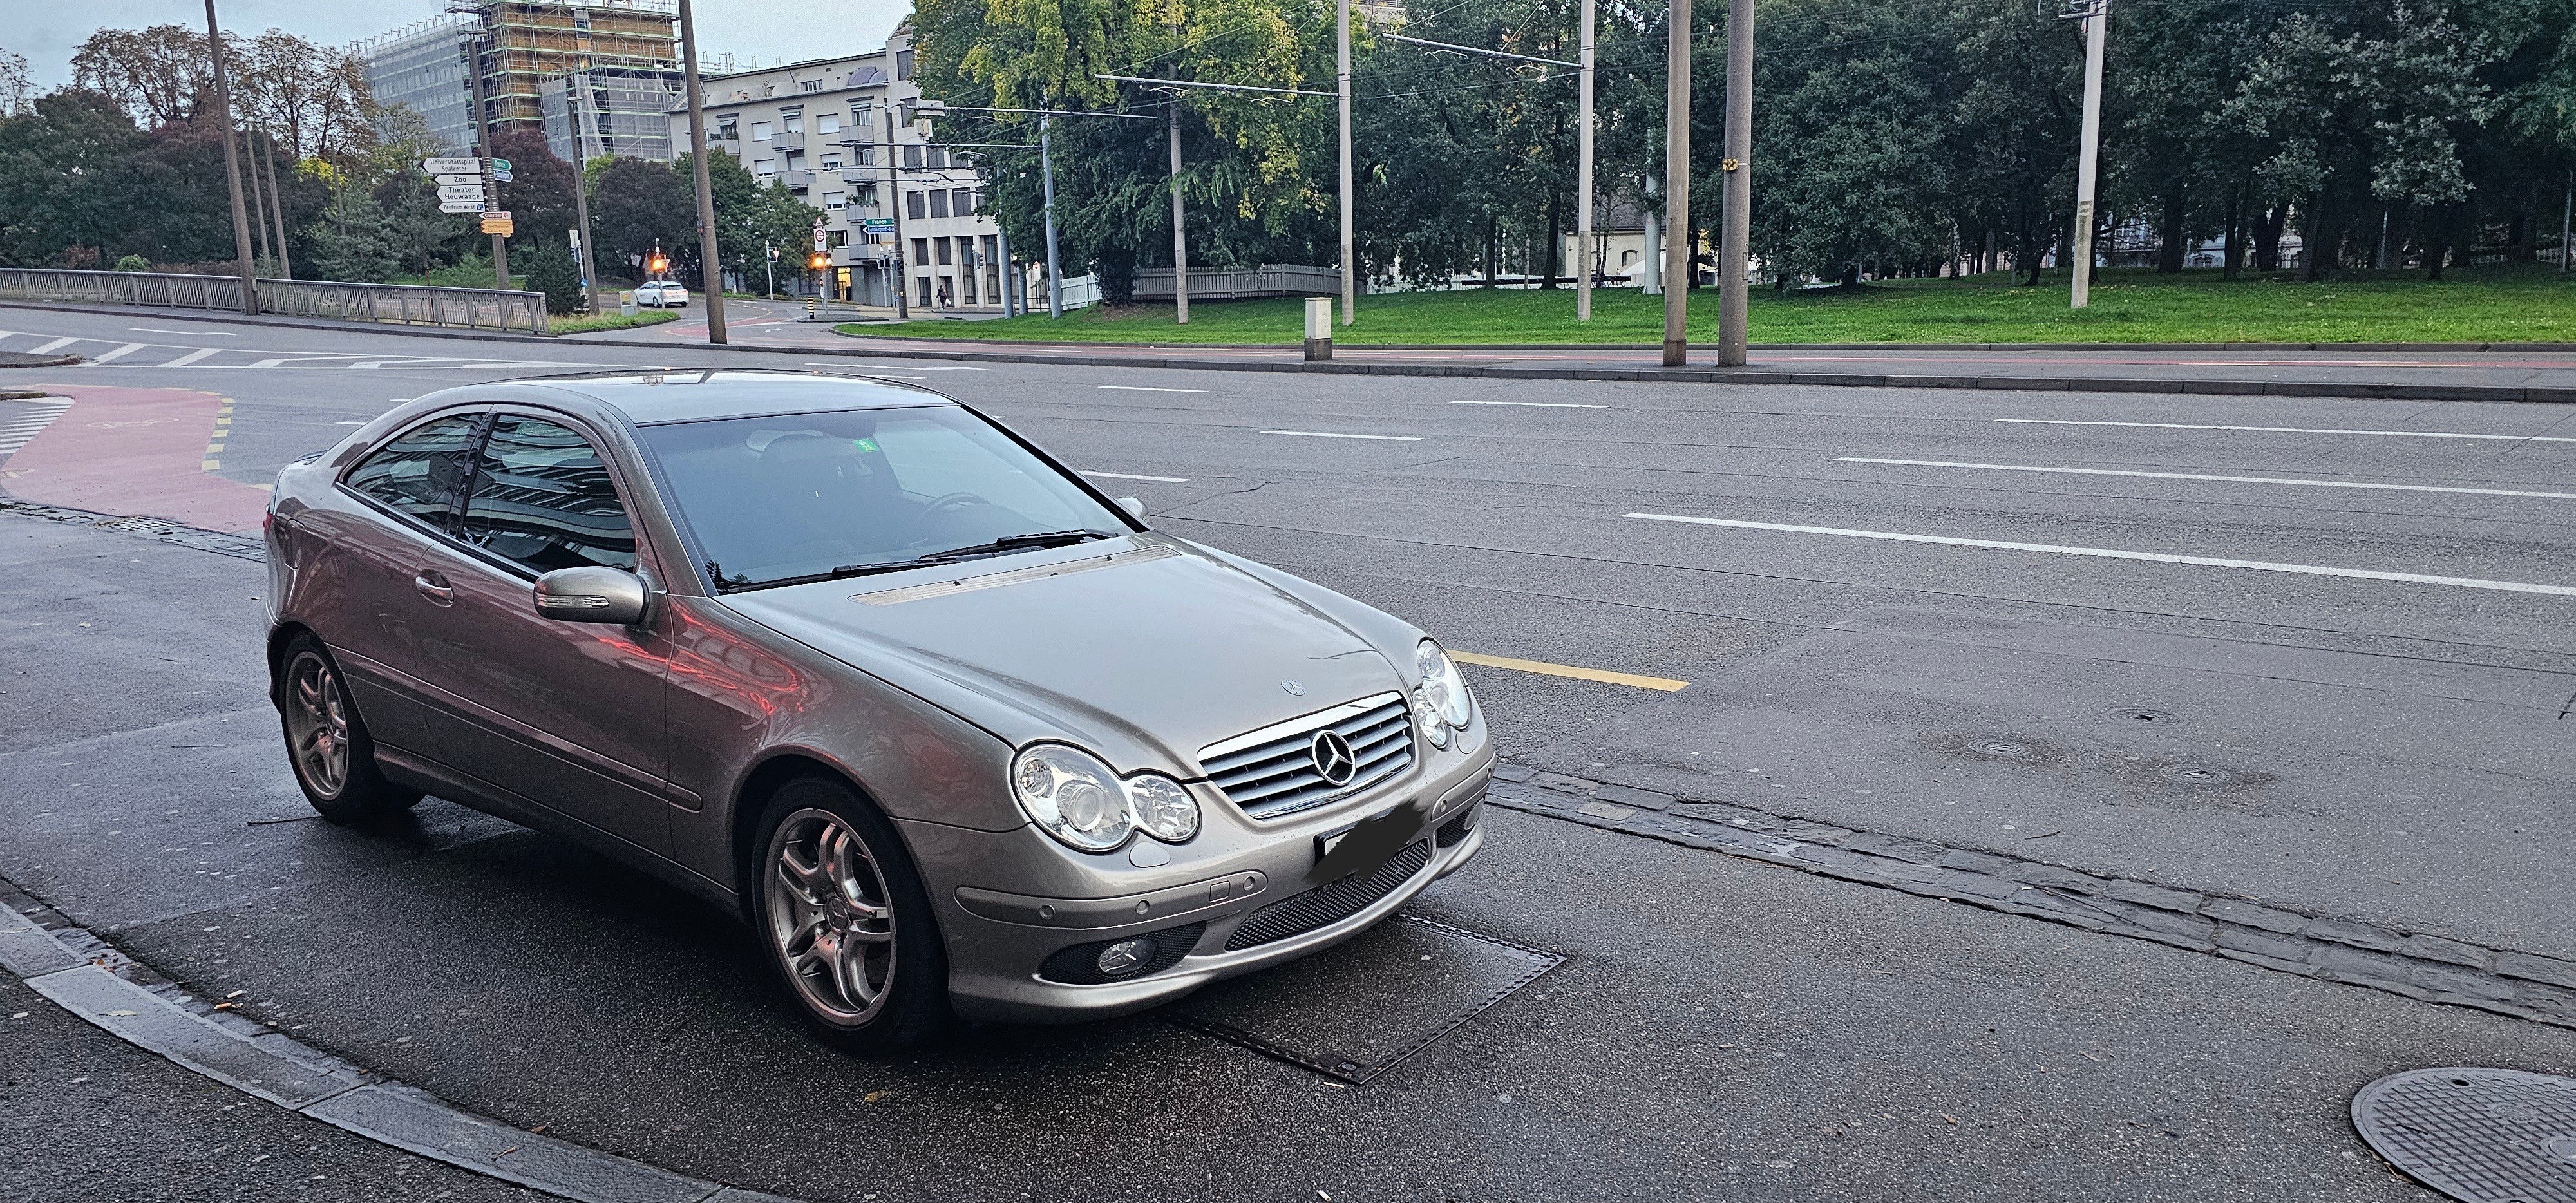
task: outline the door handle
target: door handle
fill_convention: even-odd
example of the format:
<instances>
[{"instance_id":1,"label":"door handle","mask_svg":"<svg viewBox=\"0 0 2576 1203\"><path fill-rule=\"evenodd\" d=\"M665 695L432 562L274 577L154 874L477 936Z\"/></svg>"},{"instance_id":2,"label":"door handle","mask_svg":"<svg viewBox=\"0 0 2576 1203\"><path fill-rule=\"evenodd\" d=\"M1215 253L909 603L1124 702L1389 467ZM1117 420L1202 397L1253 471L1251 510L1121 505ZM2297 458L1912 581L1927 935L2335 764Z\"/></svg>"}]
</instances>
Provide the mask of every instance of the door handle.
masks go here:
<instances>
[{"instance_id":1,"label":"door handle","mask_svg":"<svg viewBox=\"0 0 2576 1203\"><path fill-rule=\"evenodd\" d=\"M442 575L432 571L423 571L415 574L415 586L417 590L436 604L443 606L452 604L453 591Z\"/></svg>"}]
</instances>

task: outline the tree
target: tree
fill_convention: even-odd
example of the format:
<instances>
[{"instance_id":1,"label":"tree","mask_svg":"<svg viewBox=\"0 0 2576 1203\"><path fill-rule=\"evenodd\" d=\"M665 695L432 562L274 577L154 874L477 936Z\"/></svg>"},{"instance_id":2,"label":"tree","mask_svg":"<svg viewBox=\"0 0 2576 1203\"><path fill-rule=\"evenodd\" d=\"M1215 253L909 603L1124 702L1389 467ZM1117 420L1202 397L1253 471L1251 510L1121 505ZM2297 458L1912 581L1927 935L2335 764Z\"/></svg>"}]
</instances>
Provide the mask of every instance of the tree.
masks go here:
<instances>
[{"instance_id":1,"label":"tree","mask_svg":"<svg viewBox=\"0 0 2576 1203\"><path fill-rule=\"evenodd\" d=\"M0 48L0 119L15 116L31 109L33 94L28 62L25 56Z\"/></svg>"},{"instance_id":2,"label":"tree","mask_svg":"<svg viewBox=\"0 0 2576 1203\"><path fill-rule=\"evenodd\" d=\"M598 181L590 201L593 235L598 241L597 260L605 273L612 264L640 265L649 251L658 246L667 253L694 252L696 209L692 185L668 165L620 156L589 161Z\"/></svg>"},{"instance_id":3,"label":"tree","mask_svg":"<svg viewBox=\"0 0 2576 1203\"><path fill-rule=\"evenodd\" d=\"M83 42L71 59L75 85L109 95L146 127L193 119L212 102L211 62L205 36L182 25L162 24L139 30L99 29ZM239 40L228 34L228 66L240 62Z\"/></svg>"},{"instance_id":4,"label":"tree","mask_svg":"<svg viewBox=\"0 0 2576 1203\"><path fill-rule=\"evenodd\" d=\"M1835 0L1798 0L1774 6L1762 46L1763 102L1755 107L1756 144L1771 149L1761 160L1751 241L1754 251L1775 274L1809 274L1856 284L1865 264L1881 271L1938 262L1947 256L1952 227L1947 204L1953 186L1942 135L1942 116L1960 102L1948 80L1949 38L1907 36L1909 30L1942 19L1939 13L1892 8L1850 8Z\"/></svg>"},{"instance_id":5,"label":"tree","mask_svg":"<svg viewBox=\"0 0 2576 1203\"><path fill-rule=\"evenodd\" d=\"M524 249L513 251L513 264L524 267L527 288L544 294L549 313L560 316L577 312L586 297L581 285L578 264L565 241L558 235L522 244Z\"/></svg>"}]
</instances>

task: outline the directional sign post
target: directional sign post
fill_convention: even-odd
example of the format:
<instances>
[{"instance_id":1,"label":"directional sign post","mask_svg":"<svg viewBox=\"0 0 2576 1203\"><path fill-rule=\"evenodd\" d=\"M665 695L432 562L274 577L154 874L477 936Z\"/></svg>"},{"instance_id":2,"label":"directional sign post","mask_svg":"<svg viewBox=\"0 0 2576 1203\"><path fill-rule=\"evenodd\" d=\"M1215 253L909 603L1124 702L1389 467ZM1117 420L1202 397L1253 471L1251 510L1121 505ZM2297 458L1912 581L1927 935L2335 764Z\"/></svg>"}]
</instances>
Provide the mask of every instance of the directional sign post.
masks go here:
<instances>
[{"instance_id":1,"label":"directional sign post","mask_svg":"<svg viewBox=\"0 0 2576 1203\"><path fill-rule=\"evenodd\" d=\"M508 211L487 211L481 216L481 232L488 235L507 237L514 233L514 226L512 216Z\"/></svg>"},{"instance_id":2,"label":"directional sign post","mask_svg":"<svg viewBox=\"0 0 2576 1203\"><path fill-rule=\"evenodd\" d=\"M440 208L441 213L462 214L482 213L491 209L487 203L479 199L463 201L441 201Z\"/></svg>"},{"instance_id":3,"label":"directional sign post","mask_svg":"<svg viewBox=\"0 0 2576 1203\"><path fill-rule=\"evenodd\" d=\"M480 187L483 181L479 174L453 173L449 174L439 174L432 177L435 184L442 186L464 186L468 185Z\"/></svg>"},{"instance_id":4,"label":"directional sign post","mask_svg":"<svg viewBox=\"0 0 2576 1203\"><path fill-rule=\"evenodd\" d=\"M444 185L437 188L438 197L442 202L451 201L481 201L487 199L487 193L480 183L471 185Z\"/></svg>"},{"instance_id":5,"label":"directional sign post","mask_svg":"<svg viewBox=\"0 0 2576 1203\"><path fill-rule=\"evenodd\" d=\"M430 175L468 174L480 179L483 169L483 160L471 157L435 157L422 160L422 169Z\"/></svg>"}]
</instances>

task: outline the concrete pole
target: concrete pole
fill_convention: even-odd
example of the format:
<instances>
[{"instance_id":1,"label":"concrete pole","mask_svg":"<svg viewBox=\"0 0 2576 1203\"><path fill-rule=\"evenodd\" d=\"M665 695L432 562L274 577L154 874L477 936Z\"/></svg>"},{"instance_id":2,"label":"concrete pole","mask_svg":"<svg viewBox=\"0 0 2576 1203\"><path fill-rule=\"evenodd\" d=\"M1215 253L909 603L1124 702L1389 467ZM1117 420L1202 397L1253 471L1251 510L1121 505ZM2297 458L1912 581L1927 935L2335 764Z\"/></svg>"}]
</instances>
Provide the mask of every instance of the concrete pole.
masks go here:
<instances>
[{"instance_id":1,"label":"concrete pole","mask_svg":"<svg viewBox=\"0 0 2576 1203\"><path fill-rule=\"evenodd\" d=\"M1641 292L1645 295L1660 295L1662 291L1662 251L1661 228L1657 220L1643 220L1643 254L1640 261ZM1643 178L1643 194L1650 200L1657 194L1655 177L1647 176Z\"/></svg>"},{"instance_id":2,"label":"concrete pole","mask_svg":"<svg viewBox=\"0 0 2576 1203\"><path fill-rule=\"evenodd\" d=\"M257 136L264 141L267 149L264 156L271 202L271 211L276 245L276 259L280 278L293 279L293 274L287 240L288 229L285 218L282 182L277 169L274 135L263 131Z\"/></svg>"},{"instance_id":3,"label":"concrete pole","mask_svg":"<svg viewBox=\"0 0 2576 1203\"><path fill-rule=\"evenodd\" d=\"M1008 239L1007 230L997 221L998 256L1002 267L1004 317L1020 316L1025 313L1024 277L1020 275Z\"/></svg>"},{"instance_id":4,"label":"concrete pole","mask_svg":"<svg viewBox=\"0 0 2576 1203\"><path fill-rule=\"evenodd\" d=\"M497 203L497 186L491 183L491 159L495 156L488 117L485 106L486 98L480 59L481 31L467 36L467 74L470 82L475 134L479 156L485 160L484 169L487 196ZM491 236L492 256L496 279L495 289L509 290L511 286L507 260L506 237L496 234Z\"/></svg>"},{"instance_id":5,"label":"concrete pole","mask_svg":"<svg viewBox=\"0 0 2576 1203\"><path fill-rule=\"evenodd\" d=\"M1339 176L1339 228L1342 275L1341 324L1346 326L1355 322L1356 271L1354 248L1352 113L1350 41L1351 0L1337 0L1337 81Z\"/></svg>"},{"instance_id":6,"label":"concrete pole","mask_svg":"<svg viewBox=\"0 0 2576 1203\"><path fill-rule=\"evenodd\" d=\"M1059 256L1059 243L1055 215L1055 192L1051 166L1050 115L1042 114L1040 124L1044 223L1046 239L1046 259L1050 318L1060 320L1063 315L1063 302Z\"/></svg>"},{"instance_id":7,"label":"concrete pole","mask_svg":"<svg viewBox=\"0 0 2576 1203\"><path fill-rule=\"evenodd\" d=\"M589 98L591 84L586 72L578 77L581 85L581 101L575 101L569 89L573 77L567 77L567 119L571 126L579 264L590 313L596 315L602 313L586 194L587 190L583 129L581 123L581 103ZM596 128L595 114L592 128Z\"/></svg>"},{"instance_id":8,"label":"concrete pole","mask_svg":"<svg viewBox=\"0 0 2576 1203\"><path fill-rule=\"evenodd\" d=\"M245 161L251 206L250 215L257 247L257 259L262 266L273 270L274 259L266 199L266 193L257 164L256 136L250 126L244 122L242 151Z\"/></svg>"},{"instance_id":9,"label":"concrete pole","mask_svg":"<svg viewBox=\"0 0 2576 1203\"><path fill-rule=\"evenodd\" d=\"M910 280L905 258L906 244L902 225L903 207L898 148L896 138L895 107L890 93L884 111L886 138L887 205L893 224L892 284L898 320L908 320Z\"/></svg>"},{"instance_id":10,"label":"concrete pole","mask_svg":"<svg viewBox=\"0 0 2576 1203\"><path fill-rule=\"evenodd\" d=\"M236 151L226 68L214 0L205 0L212 74L224 145L227 181L232 212L241 285L241 309L246 314L257 314L256 273L249 222Z\"/></svg>"},{"instance_id":11,"label":"concrete pole","mask_svg":"<svg viewBox=\"0 0 2576 1203\"><path fill-rule=\"evenodd\" d=\"M1748 273L1749 246L1754 15L1753 0L1729 0L1722 206L1723 219L1719 271L1719 366L1743 366L1747 360L1749 308Z\"/></svg>"},{"instance_id":12,"label":"concrete pole","mask_svg":"<svg viewBox=\"0 0 2576 1203\"><path fill-rule=\"evenodd\" d=\"M2571 253L2569 238L2571 231L2571 217L2576 217L2576 171L2570 171L2569 186L2562 204L2562 222L2560 252L2560 271L2564 274L2570 271Z\"/></svg>"},{"instance_id":13,"label":"concrete pole","mask_svg":"<svg viewBox=\"0 0 2576 1203\"><path fill-rule=\"evenodd\" d=\"M702 264L702 283L707 309L709 343L720 345L728 342L723 309L722 278L708 158L711 151L705 135L705 119L691 0L679 0L678 6L682 39L682 54L697 202Z\"/></svg>"},{"instance_id":14,"label":"concrete pole","mask_svg":"<svg viewBox=\"0 0 2576 1203\"><path fill-rule=\"evenodd\" d=\"M1664 235L1665 241L1663 366L1674 367L1687 365L1687 301L1695 242L1690 221L1690 69L1692 22L1692 0L1672 0L1668 28L1667 66L1668 72Z\"/></svg>"},{"instance_id":15,"label":"concrete pole","mask_svg":"<svg viewBox=\"0 0 2576 1203\"><path fill-rule=\"evenodd\" d=\"M1181 183L1181 149L1177 115L1179 103L1176 99L1167 110L1171 180L1171 198L1174 254L1174 282L1178 324L1187 324L1189 320L1188 268Z\"/></svg>"},{"instance_id":16,"label":"concrete pole","mask_svg":"<svg viewBox=\"0 0 2576 1203\"><path fill-rule=\"evenodd\" d=\"M1576 315L1577 321L1591 321L1594 265L1594 204L1593 189L1595 66L1595 0L1582 0L1580 42L1578 188L1578 277Z\"/></svg>"},{"instance_id":17,"label":"concrete pole","mask_svg":"<svg viewBox=\"0 0 2576 1203\"><path fill-rule=\"evenodd\" d=\"M2084 76L2084 97L2075 214L2071 307L2079 309L2089 306L2094 234L2094 202L2098 152L2099 121L2108 0L2095 0L2084 22L2086 45Z\"/></svg>"}]
</instances>

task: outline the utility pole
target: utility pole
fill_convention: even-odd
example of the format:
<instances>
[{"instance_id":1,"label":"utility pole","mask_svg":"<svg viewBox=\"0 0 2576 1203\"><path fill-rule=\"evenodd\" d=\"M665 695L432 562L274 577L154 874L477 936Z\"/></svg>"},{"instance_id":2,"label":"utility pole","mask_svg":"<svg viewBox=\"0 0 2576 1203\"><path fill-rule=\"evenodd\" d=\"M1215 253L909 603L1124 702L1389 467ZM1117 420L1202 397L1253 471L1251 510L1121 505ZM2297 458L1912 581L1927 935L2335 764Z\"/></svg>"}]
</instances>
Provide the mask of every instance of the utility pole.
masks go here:
<instances>
[{"instance_id":1,"label":"utility pole","mask_svg":"<svg viewBox=\"0 0 2576 1203\"><path fill-rule=\"evenodd\" d=\"M602 313L587 203L586 163L580 103L574 101L567 90L567 119L571 126L579 265L590 312L595 315ZM582 100L589 100L592 84L586 70L578 75ZM592 129L597 129L596 113L593 113ZM567 76L568 89L575 77Z\"/></svg>"},{"instance_id":2,"label":"utility pole","mask_svg":"<svg viewBox=\"0 0 2576 1203\"><path fill-rule=\"evenodd\" d=\"M1577 321L1590 321L1592 316L1594 213L1593 187L1595 68L1595 0L1583 0L1580 7L1579 82L1578 250Z\"/></svg>"},{"instance_id":3,"label":"utility pole","mask_svg":"<svg viewBox=\"0 0 2576 1203\"><path fill-rule=\"evenodd\" d=\"M1692 0L1671 0L1668 30L1667 65L1668 70L1664 232L1665 241L1663 366L1685 366L1688 358L1686 324L1692 253L1696 240L1691 234L1689 207L1690 181L1690 66L1692 23Z\"/></svg>"},{"instance_id":4,"label":"utility pole","mask_svg":"<svg viewBox=\"0 0 2576 1203\"><path fill-rule=\"evenodd\" d=\"M2098 138L2108 0L2072 0L2064 17L2083 20L2086 40L2084 75L2084 99L2079 157L2072 270L2071 308L2080 309L2088 306L2092 266L2095 187L2098 152Z\"/></svg>"},{"instance_id":5,"label":"utility pole","mask_svg":"<svg viewBox=\"0 0 2576 1203\"><path fill-rule=\"evenodd\" d=\"M286 243L287 234L282 187L276 164L274 135L262 129L254 137L254 142L264 139L267 149L265 159L276 245L276 258L279 276L286 279L293 279L291 260Z\"/></svg>"},{"instance_id":6,"label":"utility pole","mask_svg":"<svg viewBox=\"0 0 2576 1203\"><path fill-rule=\"evenodd\" d=\"M2570 170L2568 190L2562 203L2562 223L2560 249L2560 270L2564 275L2570 271L2571 261L2570 235L2571 231L2571 217L2576 217L2576 170Z\"/></svg>"},{"instance_id":7,"label":"utility pole","mask_svg":"<svg viewBox=\"0 0 2576 1203\"><path fill-rule=\"evenodd\" d=\"M226 67L214 0L205 0L212 74L223 137L227 179L241 280L241 307L243 314L257 314L256 274L249 223L236 151Z\"/></svg>"},{"instance_id":8,"label":"utility pole","mask_svg":"<svg viewBox=\"0 0 2576 1203\"><path fill-rule=\"evenodd\" d=\"M1337 0L1337 67L1339 178L1339 229L1342 276L1341 325L1349 326L1355 321L1356 272L1354 252L1352 117L1350 38L1351 0Z\"/></svg>"},{"instance_id":9,"label":"utility pole","mask_svg":"<svg viewBox=\"0 0 2576 1203\"><path fill-rule=\"evenodd\" d=\"M1660 295L1663 291L1661 274L1663 258L1660 223L1650 220L1643 223L1644 252L1640 262L1641 291L1645 295ZM1651 203L1658 191L1655 178L1650 175L1642 177L1642 196Z\"/></svg>"},{"instance_id":10,"label":"utility pole","mask_svg":"<svg viewBox=\"0 0 2576 1203\"><path fill-rule=\"evenodd\" d=\"M1181 176L1181 152L1178 113L1179 104L1176 98L1168 109L1169 153L1171 173L1171 200L1175 264L1174 271L1177 324L1187 324L1189 320L1188 267L1184 221Z\"/></svg>"},{"instance_id":11,"label":"utility pole","mask_svg":"<svg viewBox=\"0 0 2576 1203\"><path fill-rule=\"evenodd\" d=\"M470 82L474 116L474 129L480 156L484 159L485 184L490 187L491 160L497 156L492 143L481 66L480 45L488 28L481 23L481 16L478 9L476 30L466 36L466 72ZM494 233L491 237L492 257L496 279L495 288L506 291L511 287L505 236Z\"/></svg>"},{"instance_id":12,"label":"utility pole","mask_svg":"<svg viewBox=\"0 0 2576 1203\"><path fill-rule=\"evenodd\" d=\"M1043 184L1043 212L1046 241L1046 260L1051 320L1063 317L1063 302L1059 261L1058 233L1055 217L1055 194L1051 163L1050 130L1051 115L1042 114L1040 121L1040 142Z\"/></svg>"},{"instance_id":13,"label":"utility pole","mask_svg":"<svg viewBox=\"0 0 2576 1203\"><path fill-rule=\"evenodd\" d=\"M686 88L698 213L702 263L702 285L707 306L708 341L720 346L728 342L724 321L722 279L709 168L707 157L712 152L705 135L705 119L691 0L678 0L682 45L684 84Z\"/></svg>"},{"instance_id":14,"label":"utility pole","mask_svg":"<svg viewBox=\"0 0 2576 1203\"><path fill-rule=\"evenodd\" d=\"M1749 245L1754 15L1753 0L1730 0L1727 36L1727 87L1725 117L1719 280L1719 366L1743 366L1747 359L1749 307L1748 274Z\"/></svg>"},{"instance_id":15,"label":"utility pole","mask_svg":"<svg viewBox=\"0 0 2576 1203\"><path fill-rule=\"evenodd\" d=\"M1004 283L1003 304L1005 318L1025 314L1024 277L1020 276L1008 239L1007 230L997 221L998 256L1001 262Z\"/></svg>"},{"instance_id":16,"label":"utility pole","mask_svg":"<svg viewBox=\"0 0 2576 1203\"><path fill-rule=\"evenodd\" d=\"M768 295L775 296L775 263L777 259L777 252L770 240L765 238L764 242L766 278L767 282L766 290Z\"/></svg>"},{"instance_id":17,"label":"utility pole","mask_svg":"<svg viewBox=\"0 0 2576 1203\"><path fill-rule=\"evenodd\" d=\"M908 320L910 282L905 260L905 244L902 223L903 198L896 140L895 106L890 92L884 112L886 134L887 206L893 222L892 282L898 319Z\"/></svg>"}]
</instances>

